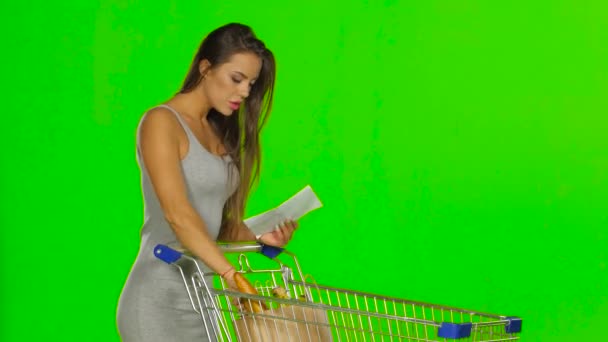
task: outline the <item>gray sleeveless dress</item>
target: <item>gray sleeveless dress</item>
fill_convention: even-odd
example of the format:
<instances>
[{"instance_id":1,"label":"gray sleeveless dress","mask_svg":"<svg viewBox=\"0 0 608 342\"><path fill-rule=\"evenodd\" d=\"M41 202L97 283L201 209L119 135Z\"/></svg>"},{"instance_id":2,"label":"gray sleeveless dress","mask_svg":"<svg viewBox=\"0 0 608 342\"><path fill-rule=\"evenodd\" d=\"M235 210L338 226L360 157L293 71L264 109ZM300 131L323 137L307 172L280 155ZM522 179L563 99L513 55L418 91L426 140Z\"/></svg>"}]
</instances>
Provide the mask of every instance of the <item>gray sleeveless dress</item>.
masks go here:
<instances>
[{"instance_id":1,"label":"gray sleeveless dress","mask_svg":"<svg viewBox=\"0 0 608 342\"><path fill-rule=\"evenodd\" d=\"M143 162L138 143L137 150L137 158L141 171L141 183L144 200L144 222L141 232L140 249L121 294L117 310L117 322L118 330L123 342L208 341L201 316L193 310L181 276L178 269L154 257L153 248L160 243L180 248L178 240L165 218ZM161 105L174 113L185 131L189 141L189 151L181 163L189 199L206 224L210 235L216 239L219 232L224 204L229 197L235 191L238 184L238 173L230 158L214 155L204 148L177 112L167 105ZM139 136L140 121L137 132Z\"/></svg>"}]
</instances>

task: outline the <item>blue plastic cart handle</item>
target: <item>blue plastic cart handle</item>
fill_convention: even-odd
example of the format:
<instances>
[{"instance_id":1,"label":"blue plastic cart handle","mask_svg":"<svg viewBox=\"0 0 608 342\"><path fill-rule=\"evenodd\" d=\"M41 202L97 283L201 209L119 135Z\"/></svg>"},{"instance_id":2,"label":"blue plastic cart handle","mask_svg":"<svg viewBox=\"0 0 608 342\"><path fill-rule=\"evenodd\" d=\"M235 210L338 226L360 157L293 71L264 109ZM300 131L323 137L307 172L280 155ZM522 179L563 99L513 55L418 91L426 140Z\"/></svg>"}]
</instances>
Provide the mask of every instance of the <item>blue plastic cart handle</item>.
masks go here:
<instances>
[{"instance_id":1,"label":"blue plastic cart handle","mask_svg":"<svg viewBox=\"0 0 608 342\"><path fill-rule=\"evenodd\" d=\"M273 259L281 253L282 253L284 249L282 248L268 245L262 244L261 254L262 254L271 259Z\"/></svg>"},{"instance_id":2,"label":"blue plastic cart handle","mask_svg":"<svg viewBox=\"0 0 608 342\"><path fill-rule=\"evenodd\" d=\"M155 246L154 251L154 255L158 258L169 264L173 263L180 259L182 255L183 254L165 245L159 244Z\"/></svg>"},{"instance_id":3,"label":"blue plastic cart handle","mask_svg":"<svg viewBox=\"0 0 608 342\"><path fill-rule=\"evenodd\" d=\"M169 264L173 263L180 259L183 254L167 246L162 244L157 244L154 249L154 254L156 257ZM262 244L260 253L269 258L273 259L281 253L282 253L284 249L279 247L271 246Z\"/></svg>"}]
</instances>

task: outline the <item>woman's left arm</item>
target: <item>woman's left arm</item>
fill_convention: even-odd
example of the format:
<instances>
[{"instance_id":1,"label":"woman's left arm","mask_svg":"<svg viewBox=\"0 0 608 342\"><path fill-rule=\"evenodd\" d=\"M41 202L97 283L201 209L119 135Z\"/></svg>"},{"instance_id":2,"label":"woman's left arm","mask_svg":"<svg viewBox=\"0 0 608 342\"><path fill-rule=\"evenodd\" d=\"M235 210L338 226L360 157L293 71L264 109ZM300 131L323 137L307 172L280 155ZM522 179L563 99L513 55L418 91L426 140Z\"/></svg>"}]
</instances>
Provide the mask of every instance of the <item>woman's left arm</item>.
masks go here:
<instances>
[{"instance_id":1,"label":"woman's left arm","mask_svg":"<svg viewBox=\"0 0 608 342\"><path fill-rule=\"evenodd\" d=\"M259 241L267 245L279 247L285 247L292 238L295 231L298 227L298 223L292 220L288 220L276 226L273 231L264 234L260 236Z\"/></svg>"},{"instance_id":2,"label":"woman's left arm","mask_svg":"<svg viewBox=\"0 0 608 342\"><path fill-rule=\"evenodd\" d=\"M291 239L295 231L298 227L298 222L289 220L277 226L273 231L264 234L260 236L259 241L268 245L280 247L284 247ZM245 223L241 221L238 227L236 241L257 241L255 234L249 229Z\"/></svg>"}]
</instances>

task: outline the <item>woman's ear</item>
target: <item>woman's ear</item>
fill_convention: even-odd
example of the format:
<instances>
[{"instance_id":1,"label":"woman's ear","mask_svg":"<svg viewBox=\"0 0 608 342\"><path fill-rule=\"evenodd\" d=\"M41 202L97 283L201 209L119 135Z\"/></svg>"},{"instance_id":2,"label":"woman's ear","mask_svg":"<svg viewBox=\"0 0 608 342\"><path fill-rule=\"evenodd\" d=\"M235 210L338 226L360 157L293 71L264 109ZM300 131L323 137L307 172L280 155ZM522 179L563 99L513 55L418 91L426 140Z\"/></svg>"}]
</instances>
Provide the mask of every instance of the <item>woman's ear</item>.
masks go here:
<instances>
[{"instance_id":1,"label":"woman's ear","mask_svg":"<svg viewBox=\"0 0 608 342\"><path fill-rule=\"evenodd\" d=\"M209 70L211 66L211 63L206 59L204 59L199 62L199 72L203 77L204 78L206 74Z\"/></svg>"}]
</instances>

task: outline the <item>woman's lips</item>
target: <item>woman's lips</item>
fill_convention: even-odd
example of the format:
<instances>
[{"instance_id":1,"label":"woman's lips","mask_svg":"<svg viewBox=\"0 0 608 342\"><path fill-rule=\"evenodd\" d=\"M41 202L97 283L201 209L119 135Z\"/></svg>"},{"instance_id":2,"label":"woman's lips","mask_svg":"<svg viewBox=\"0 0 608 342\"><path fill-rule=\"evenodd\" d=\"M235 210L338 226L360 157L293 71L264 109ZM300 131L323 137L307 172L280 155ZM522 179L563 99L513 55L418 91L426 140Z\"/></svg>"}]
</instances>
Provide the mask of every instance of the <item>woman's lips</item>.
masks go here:
<instances>
[{"instance_id":1,"label":"woman's lips","mask_svg":"<svg viewBox=\"0 0 608 342\"><path fill-rule=\"evenodd\" d=\"M229 101L229 104L232 110L237 110L240 106L240 102L235 102Z\"/></svg>"}]
</instances>

